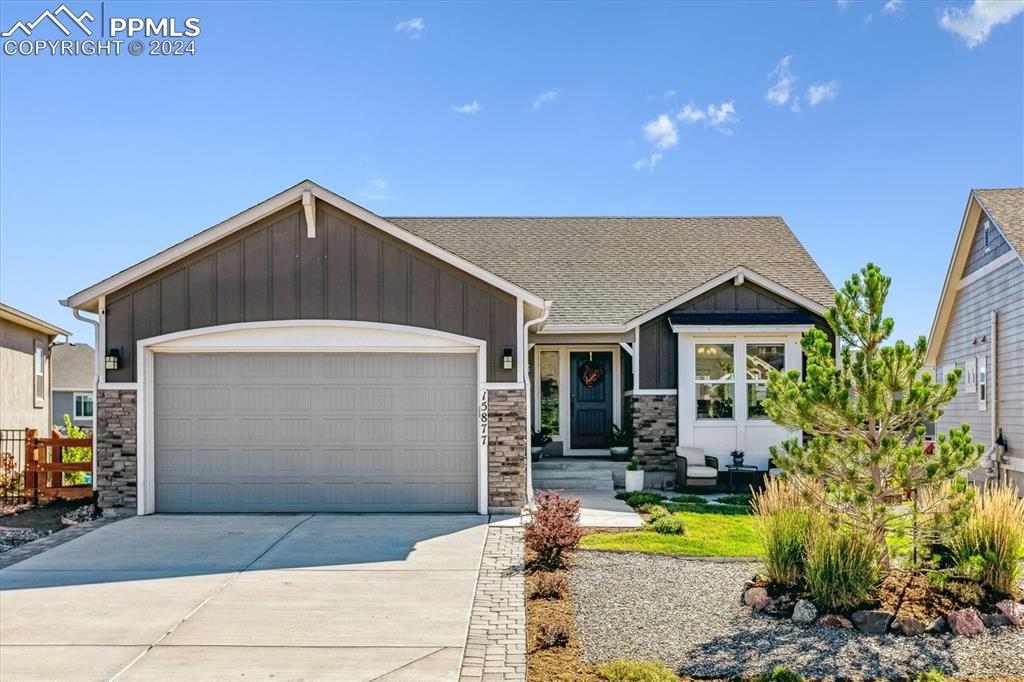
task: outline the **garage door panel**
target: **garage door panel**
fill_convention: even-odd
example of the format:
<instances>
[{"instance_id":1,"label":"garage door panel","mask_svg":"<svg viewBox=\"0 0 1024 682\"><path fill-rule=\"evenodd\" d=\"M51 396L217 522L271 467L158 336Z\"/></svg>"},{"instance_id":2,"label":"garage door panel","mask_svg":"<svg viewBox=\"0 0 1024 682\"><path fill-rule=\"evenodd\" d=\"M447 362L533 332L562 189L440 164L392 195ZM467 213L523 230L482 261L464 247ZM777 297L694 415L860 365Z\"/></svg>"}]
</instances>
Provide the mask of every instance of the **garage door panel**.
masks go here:
<instances>
[{"instance_id":1,"label":"garage door panel","mask_svg":"<svg viewBox=\"0 0 1024 682\"><path fill-rule=\"evenodd\" d=\"M475 511L477 490L476 412L476 356L468 354L156 354L155 419L157 512L345 511Z\"/></svg>"}]
</instances>

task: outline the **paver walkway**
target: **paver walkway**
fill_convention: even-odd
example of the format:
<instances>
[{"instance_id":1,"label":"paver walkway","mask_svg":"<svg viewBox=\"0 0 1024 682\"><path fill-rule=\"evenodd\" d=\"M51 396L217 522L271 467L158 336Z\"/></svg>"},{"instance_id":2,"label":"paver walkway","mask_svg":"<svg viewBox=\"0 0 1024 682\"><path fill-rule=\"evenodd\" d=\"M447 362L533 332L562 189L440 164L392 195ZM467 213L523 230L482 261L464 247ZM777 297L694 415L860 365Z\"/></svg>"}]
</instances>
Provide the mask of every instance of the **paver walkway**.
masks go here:
<instances>
[{"instance_id":1,"label":"paver walkway","mask_svg":"<svg viewBox=\"0 0 1024 682\"><path fill-rule=\"evenodd\" d=\"M484 549L473 606L460 680L468 682L525 682L527 674L526 651L526 619L523 564L524 556L524 529L517 525L490 525Z\"/></svg>"}]
</instances>

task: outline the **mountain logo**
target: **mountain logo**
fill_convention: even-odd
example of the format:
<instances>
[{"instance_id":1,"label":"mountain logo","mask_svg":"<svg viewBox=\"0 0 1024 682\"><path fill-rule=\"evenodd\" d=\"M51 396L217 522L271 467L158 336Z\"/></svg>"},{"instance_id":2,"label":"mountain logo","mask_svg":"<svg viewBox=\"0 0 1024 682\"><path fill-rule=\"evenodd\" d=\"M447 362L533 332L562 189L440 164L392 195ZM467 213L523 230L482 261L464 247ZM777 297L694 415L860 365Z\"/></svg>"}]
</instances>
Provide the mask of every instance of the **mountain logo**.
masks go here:
<instances>
[{"instance_id":1,"label":"mountain logo","mask_svg":"<svg viewBox=\"0 0 1024 682\"><path fill-rule=\"evenodd\" d=\"M90 22L95 20L94 16L86 10L80 15L76 15L63 2L56 10L52 11L48 9L43 11L34 21L28 22L17 21L10 29L2 33L2 37L10 37L18 31L23 32L25 36L31 36L33 31L46 20L52 22L65 36L70 36L71 32L60 20L58 16L63 15L66 21L70 21L88 36L92 35L90 28L84 23L85 19Z\"/></svg>"}]
</instances>

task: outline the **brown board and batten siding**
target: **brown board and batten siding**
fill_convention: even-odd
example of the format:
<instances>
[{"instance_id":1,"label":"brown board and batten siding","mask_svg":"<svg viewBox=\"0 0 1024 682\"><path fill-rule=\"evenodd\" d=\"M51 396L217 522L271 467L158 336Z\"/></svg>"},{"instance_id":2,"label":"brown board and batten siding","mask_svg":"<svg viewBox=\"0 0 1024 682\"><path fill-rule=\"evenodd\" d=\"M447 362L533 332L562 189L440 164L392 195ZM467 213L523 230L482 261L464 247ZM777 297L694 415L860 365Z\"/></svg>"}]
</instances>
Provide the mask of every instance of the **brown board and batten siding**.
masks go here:
<instances>
[{"instance_id":1,"label":"brown board and batten siding","mask_svg":"<svg viewBox=\"0 0 1024 682\"><path fill-rule=\"evenodd\" d=\"M706 316L708 325L746 324L745 316L751 324L763 324L765 315L778 316L776 324L785 324L787 315L798 316L800 321L812 320L814 325L824 330L834 342L833 335L824 319L805 310L800 306L749 282L738 286L727 282L665 314L643 324L640 329L640 356L639 389L676 389L678 382L678 347L676 335L672 330L668 318L681 313L691 315L696 323Z\"/></svg>"},{"instance_id":2,"label":"brown board and batten siding","mask_svg":"<svg viewBox=\"0 0 1024 682\"><path fill-rule=\"evenodd\" d=\"M119 349L123 360L120 369L107 371L108 382L131 382L137 380L135 346L138 340L184 330L236 323L274 320L319 319L381 322L440 330L488 341L488 381L515 381L517 371L501 369L502 348L516 347L516 298L321 202L317 206L317 236L308 239L301 205L291 206L113 293L106 298L106 346Z\"/></svg>"}]
</instances>

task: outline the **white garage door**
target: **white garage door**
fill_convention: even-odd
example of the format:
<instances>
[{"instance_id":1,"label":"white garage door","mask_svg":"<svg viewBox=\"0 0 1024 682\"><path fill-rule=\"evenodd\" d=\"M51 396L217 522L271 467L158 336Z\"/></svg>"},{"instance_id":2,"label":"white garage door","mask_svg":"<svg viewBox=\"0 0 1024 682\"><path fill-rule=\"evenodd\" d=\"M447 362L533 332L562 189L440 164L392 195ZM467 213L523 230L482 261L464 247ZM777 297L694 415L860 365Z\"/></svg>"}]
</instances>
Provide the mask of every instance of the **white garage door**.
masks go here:
<instances>
[{"instance_id":1,"label":"white garage door","mask_svg":"<svg viewBox=\"0 0 1024 682\"><path fill-rule=\"evenodd\" d=\"M472 511L477 510L476 354L368 353L204 353L186 354L156 353L155 360L154 426L156 505L157 512Z\"/></svg>"}]
</instances>

